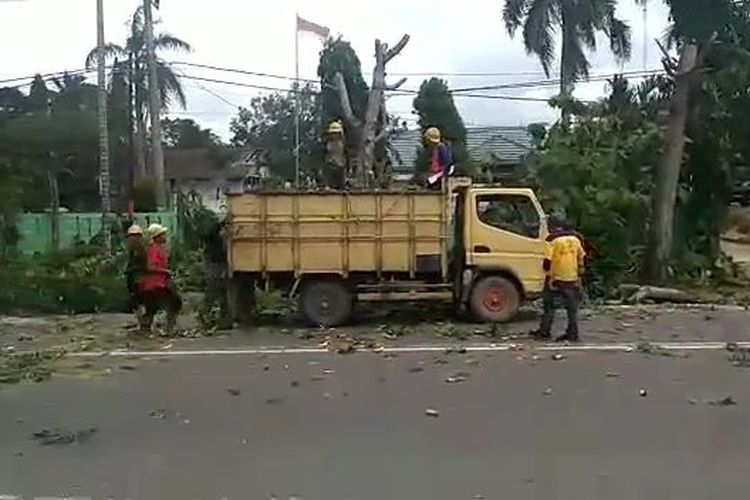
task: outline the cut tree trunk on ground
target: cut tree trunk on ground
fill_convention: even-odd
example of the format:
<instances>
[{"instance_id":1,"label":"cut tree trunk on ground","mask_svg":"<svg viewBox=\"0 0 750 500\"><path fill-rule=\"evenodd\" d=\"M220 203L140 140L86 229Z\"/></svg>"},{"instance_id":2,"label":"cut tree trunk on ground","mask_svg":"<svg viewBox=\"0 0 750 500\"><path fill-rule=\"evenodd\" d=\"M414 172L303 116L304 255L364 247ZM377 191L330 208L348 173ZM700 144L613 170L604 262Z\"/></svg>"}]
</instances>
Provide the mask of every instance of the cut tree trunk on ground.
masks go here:
<instances>
[{"instance_id":1,"label":"cut tree trunk on ground","mask_svg":"<svg viewBox=\"0 0 750 500\"><path fill-rule=\"evenodd\" d=\"M648 260L646 264L646 275L650 282L663 283L668 277L668 263L672 252L675 206L680 172L683 159L685 140L685 131L689 110L689 97L691 88L692 74L695 68L698 54L698 47L694 44L686 44L681 51L675 82L675 90L670 107L669 121L665 135L663 153L657 166L656 179L652 202L652 220Z\"/></svg>"},{"instance_id":2,"label":"cut tree trunk on ground","mask_svg":"<svg viewBox=\"0 0 750 500\"><path fill-rule=\"evenodd\" d=\"M634 284L622 284L618 289L623 303L634 304L649 302L692 303L710 303L719 301L722 297L717 294L711 294L688 291L670 288L651 286L645 286Z\"/></svg>"}]
</instances>

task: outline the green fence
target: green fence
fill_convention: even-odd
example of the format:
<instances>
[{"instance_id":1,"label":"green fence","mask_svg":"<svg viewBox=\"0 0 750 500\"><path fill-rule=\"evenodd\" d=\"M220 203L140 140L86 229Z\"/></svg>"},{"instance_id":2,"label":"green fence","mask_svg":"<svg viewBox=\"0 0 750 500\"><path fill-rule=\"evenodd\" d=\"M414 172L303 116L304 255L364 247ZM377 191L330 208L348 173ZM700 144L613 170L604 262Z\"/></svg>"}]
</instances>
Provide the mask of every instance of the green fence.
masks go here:
<instances>
[{"instance_id":1,"label":"green fence","mask_svg":"<svg viewBox=\"0 0 750 500\"><path fill-rule=\"evenodd\" d=\"M59 215L59 249L73 248L77 245L87 244L101 232L103 219L101 213L64 213ZM27 255L43 254L52 250L52 214L40 214L28 213L18 216L18 227L21 238L18 247L22 254ZM158 223L167 227L171 234L177 234L177 218L174 212L134 213L135 222L145 229L152 223ZM117 228L121 227L124 223L122 218L116 218L114 222Z\"/></svg>"}]
</instances>

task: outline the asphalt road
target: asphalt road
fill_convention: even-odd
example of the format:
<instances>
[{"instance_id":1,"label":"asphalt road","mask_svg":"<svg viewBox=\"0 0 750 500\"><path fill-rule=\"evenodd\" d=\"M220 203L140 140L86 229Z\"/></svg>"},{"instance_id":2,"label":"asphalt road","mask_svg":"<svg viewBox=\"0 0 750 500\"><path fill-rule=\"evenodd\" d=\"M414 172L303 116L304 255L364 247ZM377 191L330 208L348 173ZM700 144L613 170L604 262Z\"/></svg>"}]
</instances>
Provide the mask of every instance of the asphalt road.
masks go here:
<instances>
[{"instance_id":1,"label":"asphalt road","mask_svg":"<svg viewBox=\"0 0 750 500\"><path fill-rule=\"evenodd\" d=\"M567 352L563 360L553 360L550 353L513 352L456 354L412 353L395 356L371 353L271 355L178 356L134 365L135 370L116 370L111 377L87 380L58 377L47 383L0 387L0 496L159 499L451 499L720 499L748 498L750 451L750 370L731 366L724 351L698 351L686 357L633 353ZM98 432L82 443L42 446L31 438L33 431L58 427L74 431L96 426ZM446 377L465 371L463 383L446 383ZM711 404L729 395L738 404L727 406ZM440 415L427 416L428 407Z\"/></svg>"}]
</instances>

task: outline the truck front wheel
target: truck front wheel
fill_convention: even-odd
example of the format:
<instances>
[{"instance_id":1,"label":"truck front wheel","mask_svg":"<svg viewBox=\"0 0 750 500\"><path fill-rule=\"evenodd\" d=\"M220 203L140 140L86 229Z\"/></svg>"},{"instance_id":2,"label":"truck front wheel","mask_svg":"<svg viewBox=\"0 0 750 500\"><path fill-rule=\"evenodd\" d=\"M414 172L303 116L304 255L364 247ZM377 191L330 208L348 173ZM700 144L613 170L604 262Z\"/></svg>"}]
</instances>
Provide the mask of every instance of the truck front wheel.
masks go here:
<instances>
[{"instance_id":1,"label":"truck front wheel","mask_svg":"<svg viewBox=\"0 0 750 500\"><path fill-rule=\"evenodd\" d=\"M309 322L317 326L331 327L340 325L346 322L352 313L353 297L345 282L333 280L311 282L304 285L300 294L300 309Z\"/></svg>"},{"instance_id":2,"label":"truck front wheel","mask_svg":"<svg viewBox=\"0 0 750 500\"><path fill-rule=\"evenodd\" d=\"M474 285L469 299L471 311L480 321L493 323L509 321L518 311L520 304L520 292L513 282L503 276L487 276L482 278Z\"/></svg>"}]
</instances>

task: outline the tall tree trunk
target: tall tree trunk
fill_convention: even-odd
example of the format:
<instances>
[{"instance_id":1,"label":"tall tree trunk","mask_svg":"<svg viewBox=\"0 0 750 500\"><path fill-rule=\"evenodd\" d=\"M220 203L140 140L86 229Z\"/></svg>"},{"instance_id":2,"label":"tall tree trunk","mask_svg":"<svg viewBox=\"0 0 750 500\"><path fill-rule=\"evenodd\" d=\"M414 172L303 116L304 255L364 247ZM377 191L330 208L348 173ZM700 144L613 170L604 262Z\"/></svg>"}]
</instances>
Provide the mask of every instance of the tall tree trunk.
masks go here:
<instances>
[{"instance_id":1,"label":"tall tree trunk","mask_svg":"<svg viewBox=\"0 0 750 500\"><path fill-rule=\"evenodd\" d=\"M570 38L576 36L575 32L571 32L572 28L566 20L566 9L562 8L562 38L561 49L560 72L560 101L562 102L561 113L561 122L564 128L569 126L571 113L570 106L574 88L574 79L573 75L574 61L571 61L570 51L568 45Z\"/></svg>"},{"instance_id":2,"label":"tall tree trunk","mask_svg":"<svg viewBox=\"0 0 750 500\"><path fill-rule=\"evenodd\" d=\"M110 175L110 154L107 115L107 95L105 71L105 58L104 47L105 43L104 28L103 0L97 0L97 101L100 169L100 184L101 206L103 217L103 224L104 246L107 251L111 251L111 233L107 223L111 208Z\"/></svg>"},{"instance_id":3,"label":"tall tree trunk","mask_svg":"<svg viewBox=\"0 0 750 500\"><path fill-rule=\"evenodd\" d=\"M141 107L136 102L136 117L135 130L133 140L134 150L136 161L136 179L142 179L146 177L148 173L146 161L146 135L145 118Z\"/></svg>"},{"instance_id":4,"label":"tall tree trunk","mask_svg":"<svg viewBox=\"0 0 750 500\"><path fill-rule=\"evenodd\" d=\"M689 98L691 87L692 73L696 65L698 50L697 44L687 43L681 50L675 82L675 89L670 106L669 120L664 138L663 152L657 167L654 191L652 197L652 219L648 257L646 264L646 275L649 280L656 283L664 282L668 277L668 264L672 253L675 205L685 143L685 129L689 113Z\"/></svg>"},{"instance_id":5,"label":"tall tree trunk","mask_svg":"<svg viewBox=\"0 0 750 500\"><path fill-rule=\"evenodd\" d=\"M167 199L164 181L164 158L162 140L160 115L161 109L161 101L155 55L152 8L152 0L144 0L144 27L146 43L146 55L148 70L149 111L151 126L151 145L154 177L156 185L156 199L158 207L162 209L166 207Z\"/></svg>"},{"instance_id":6,"label":"tall tree trunk","mask_svg":"<svg viewBox=\"0 0 750 500\"><path fill-rule=\"evenodd\" d=\"M51 246L53 251L59 250L60 244L60 210L59 189L57 176L53 165L50 165L47 171L51 213L50 214ZM51 162L53 159L51 156L50 158Z\"/></svg>"},{"instance_id":7,"label":"tall tree trunk","mask_svg":"<svg viewBox=\"0 0 750 500\"><path fill-rule=\"evenodd\" d=\"M141 147L141 156L136 151L136 140L135 119L134 115L135 109L135 89L134 74L135 76L133 54L130 52L128 60L128 103L127 107L128 117L128 150L129 178L131 198L134 184L136 180L145 176L145 158L142 154L143 150Z\"/></svg>"}]
</instances>

